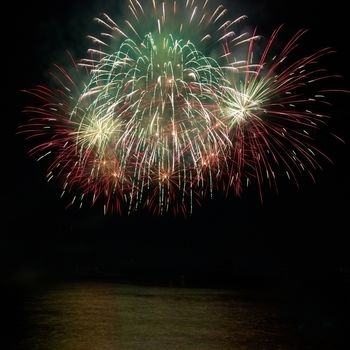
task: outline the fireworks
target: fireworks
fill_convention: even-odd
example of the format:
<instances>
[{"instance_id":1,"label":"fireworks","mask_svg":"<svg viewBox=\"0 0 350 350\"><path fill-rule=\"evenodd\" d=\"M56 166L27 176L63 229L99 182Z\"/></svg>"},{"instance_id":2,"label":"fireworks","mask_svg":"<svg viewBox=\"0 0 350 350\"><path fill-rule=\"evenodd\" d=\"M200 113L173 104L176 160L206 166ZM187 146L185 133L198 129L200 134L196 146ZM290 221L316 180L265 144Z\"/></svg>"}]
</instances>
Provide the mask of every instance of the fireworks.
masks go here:
<instances>
[{"instance_id":1,"label":"fireworks","mask_svg":"<svg viewBox=\"0 0 350 350\"><path fill-rule=\"evenodd\" d=\"M274 32L260 55L254 53L255 42L260 38L256 34L239 33L239 26L244 16L230 20L227 10L221 5L211 9L208 0L200 4L195 1L146 1L128 0L129 17L119 24L106 14L95 20L106 30L99 37L90 37L95 46L89 50L89 57L81 60L77 66L73 60L74 74L56 66L54 89L40 86L28 91L42 101L40 106L25 109L33 117L19 130L37 142L30 152L39 159L50 158L47 179L58 178L62 185L62 196L73 192L70 204L103 203L104 211L131 212L145 207L158 214L173 212L191 213L193 204L214 195L216 191L234 191L238 196L245 186L252 182L257 182L261 197L264 181L276 187L276 177L282 170L289 179L297 181L298 173L304 172L311 175L318 166L318 156L323 155L313 143L312 130L324 123L325 117L317 108L326 102L319 83L328 78L326 72L317 66L318 59L332 50L324 49L293 61L288 60L304 31L297 32L279 53L272 55L273 46L280 28ZM244 59L238 58L245 49L247 53Z\"/></svg>"}]
</instances>

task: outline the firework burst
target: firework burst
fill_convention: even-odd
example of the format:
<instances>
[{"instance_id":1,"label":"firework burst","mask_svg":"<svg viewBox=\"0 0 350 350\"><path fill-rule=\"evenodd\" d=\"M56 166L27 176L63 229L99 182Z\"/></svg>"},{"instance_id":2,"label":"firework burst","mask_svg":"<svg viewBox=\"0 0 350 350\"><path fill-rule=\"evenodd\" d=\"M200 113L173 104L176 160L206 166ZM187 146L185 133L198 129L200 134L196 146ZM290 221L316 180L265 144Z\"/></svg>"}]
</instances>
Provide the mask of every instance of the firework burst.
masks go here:
<instances>
[{"instance_id":1,"label":"firework burst","mask_svg":"<svg viewBox=\"0 0 350 350\"><path fill-rule=\"evenodd\" d=\"M320 167L319 158L330 160L318 147L314 137L324 125L329 117L322 112L323 107L328 104L323 82L340 77L330 74L317 63L322 57L330 54L335 51L329 48L325 48L300 58L290 60L299 44L300 38L305 34L305 30L298 31L277 54L273 53L274 45L282 27L278 27L269 38L259 57L253 59L255 39L249 43L247 51L247 70L238 75L228 78L220 93L223 103L223 115L229 128L229 132L233 145L229 157L231 161L230 165L229 186L233 187L236 194L240 194L244 185L256 180L262 200L263 183L267 182L269 186L277 189L276 176L283 174L298 186L298 179L304 172L314 180L314 171Z\"/></svg>"},{"instance_id":2,"label":"firework burst","mask_svg":"<svg viewBox=\"0 0 350 350\"><path fill-rule=\"evenodd\" d=\"M128 17L118 25L107 13L96 19L106 30L98 36L88 36L95 46L88 51L90 56L73 65L79 77L75 78L60 67L56 67L55 88L39 86L29 91L41 101L40 107L28 107L25 111L33 117L22 127L20 131L37 142L30 152L40 160L47 157L51 158L47 178L59 178L63 186L62 196L72 191L73 197L70 204L103 201L105 211L130 212L145 207L158 214L169 212L191 213L193 204L218 191L228 191L232 188L239 195L246 183L257 181L262 196L263 183L267 181L271 186L275 186L277 169L284 167L286 176L296 181L298 173L305 171L312 175L312 170L318 166L316 155L322 154L313 143L309 131L324 123L325 116L305 106L324 102L324 95L316 90L308 97L309 86L316 85L328 76L316 64L317 60L332 50L326 49L286 64L303 32L299 31L275 57L271 57L271 50L279 29L274 32L258 60L253 59L254 46L258 36L245 33L236 34L233 30L245 16L230 20L226 9L221 5L211 9L208 0L201 4L194 1L146 1L128 0ZM237 46L247 47L247 57L243 60L237 59Z\"/></svg>"}]
</instances>

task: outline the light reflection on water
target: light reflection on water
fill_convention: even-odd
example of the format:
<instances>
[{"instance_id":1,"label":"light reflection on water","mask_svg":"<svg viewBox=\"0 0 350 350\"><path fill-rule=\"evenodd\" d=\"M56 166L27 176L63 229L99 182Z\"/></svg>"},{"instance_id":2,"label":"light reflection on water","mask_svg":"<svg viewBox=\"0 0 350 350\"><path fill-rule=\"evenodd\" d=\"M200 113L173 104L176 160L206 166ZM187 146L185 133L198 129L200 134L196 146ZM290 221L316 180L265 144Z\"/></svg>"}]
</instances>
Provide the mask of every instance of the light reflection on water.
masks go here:
<instances>
[{"instance_id":1,"label":"light reflection on water","mask_svg":"<svg viewBox=\"0 0 350 350\"><path fill-rule=\"evenodd\" d=\"M176 288L166 288L120 285L105 283L96 284L88 283L75 283L52 288L40 296L27 302L25 310L29 327L27 334L22 340L22 349L31 350L152 350L162 349L201 350L226 349L235 350L292 349L290 330L284 323L281 317L278 305L240 298L238 294L223 290Z\"/></svg>"}]
</instances>

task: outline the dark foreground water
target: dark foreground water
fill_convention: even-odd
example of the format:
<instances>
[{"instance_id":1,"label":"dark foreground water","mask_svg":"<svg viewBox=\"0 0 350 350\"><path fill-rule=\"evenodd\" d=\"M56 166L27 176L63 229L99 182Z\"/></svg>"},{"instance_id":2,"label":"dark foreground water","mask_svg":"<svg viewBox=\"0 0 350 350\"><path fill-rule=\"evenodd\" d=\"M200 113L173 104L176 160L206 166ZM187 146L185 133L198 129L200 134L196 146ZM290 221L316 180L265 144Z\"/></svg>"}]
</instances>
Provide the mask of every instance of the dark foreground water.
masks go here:
<instances>
[{"instance_id":1,"label":"dark foreground water","mask_svg":"<svg viewBox=\"0 0 350 350\"><path fill-rule=\"evenodd\" d=\"M28 294L21 305L21 317L17 319L18 335L13 337L13 345L22 350L155 350L159 349L200 350L228 349L232 350L321 349L325 344L321 335L332 325L318 323L318 314L310 322L316 322L316 342L305 343L301 336L304 327L308 327L307 315L298 320L294 319L293 311L277 294L272 298L260 291L238 291L226 290L135 286L106 283L89 283L85 282L64 284L53 286L33 295ZM329 348L334 349L341 348L332 343ZM323 322L321 314L319 322Z\"/></svg>"}]
</instances>

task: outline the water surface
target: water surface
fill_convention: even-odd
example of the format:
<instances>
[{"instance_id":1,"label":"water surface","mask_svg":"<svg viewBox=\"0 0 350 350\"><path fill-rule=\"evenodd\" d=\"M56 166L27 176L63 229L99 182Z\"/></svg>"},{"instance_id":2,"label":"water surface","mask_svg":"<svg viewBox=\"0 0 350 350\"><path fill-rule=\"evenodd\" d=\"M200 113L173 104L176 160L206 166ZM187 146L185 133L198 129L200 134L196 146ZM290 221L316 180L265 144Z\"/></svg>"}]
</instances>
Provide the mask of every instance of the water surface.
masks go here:
<instances>
[{"instance_id":1,"label":"water surface","mask_svg":"<svg viewBox=\"0 0 350 350\"><path fill-rule=\"evenodd\" d=\"M24 307L26 322L26 331L19 343L19 349L36 350L119 350L158 349L205 350L224 349L251 350L296 349L292 326L284 318L282 305L244 296L241 292L211 289L169 288L122 285L107 283L71 283L53 287L34 297L28 297Z\"/></svg>"}]
</instances>

